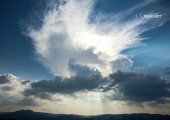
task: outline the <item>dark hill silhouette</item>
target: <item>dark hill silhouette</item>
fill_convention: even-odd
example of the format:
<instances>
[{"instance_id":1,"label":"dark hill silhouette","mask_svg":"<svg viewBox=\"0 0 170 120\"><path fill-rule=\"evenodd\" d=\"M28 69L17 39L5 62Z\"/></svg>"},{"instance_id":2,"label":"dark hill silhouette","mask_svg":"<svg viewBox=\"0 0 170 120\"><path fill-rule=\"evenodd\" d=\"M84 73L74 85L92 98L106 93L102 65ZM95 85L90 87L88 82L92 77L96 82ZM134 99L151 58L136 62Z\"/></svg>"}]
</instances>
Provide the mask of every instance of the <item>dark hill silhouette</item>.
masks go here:
<instances>
[{"instance_id":1,"label":"dark hill silhouette","mask_svg":"<svg viewBox=\"0 0 170 120\"><path fill-rule=\"evenodd\" d=\"M34 112L30 110L18 110L20 111L12 112L0 113L0 120L170 120L170 115L151 114L143 114L145 113L137 114L114 114L116 115L108 114L101 115L87 116L76 115L58 114L53 114L37 112Z\"/></svg>"}]
</instances>

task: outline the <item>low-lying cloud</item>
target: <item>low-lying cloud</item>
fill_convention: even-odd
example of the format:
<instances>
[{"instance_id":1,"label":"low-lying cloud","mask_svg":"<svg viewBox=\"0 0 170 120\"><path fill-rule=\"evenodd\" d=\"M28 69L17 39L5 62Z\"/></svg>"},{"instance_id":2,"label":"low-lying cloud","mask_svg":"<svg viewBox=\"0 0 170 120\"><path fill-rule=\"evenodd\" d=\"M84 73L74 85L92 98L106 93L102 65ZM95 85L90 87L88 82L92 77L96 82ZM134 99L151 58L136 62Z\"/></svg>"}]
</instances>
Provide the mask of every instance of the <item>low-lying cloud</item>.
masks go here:
<instances>
[{"instance_id":1,"label":"low-lying cloud","mask_svg":"<svg viewBox=\"0 0 170 120\"><path fill-rule=\"evenodd\" d=\"M72 73L73 73L71 77L68 78L60 76L56 76L53 80L43 80L35 82L33 82L29 85L31 85L31 88L24 91L24 94L27 95L34 95L38 96L47 92L51 94L59 93L60 94L73 94L77 92L86 91L92 91L96 89L104 82L104 78L102 77L101 73L96 70L90 68L86 66L83 66L76 64L72 61L69 63L69 67Z\"/></svg>"},{"instance_id":2,"label":"low-lying cloud","mask_svg":"<svg viewBox=\"0 0 170 120\"><path fill-rule=\"evenodd\" d=\"M113 73L106 77L102 76L98 71L90 68L86 66L83 66L76 64L72 61L70 63L70 70L74 73L71 77L67 77L57 76L52 80L43 80L26 82L11 74L5 74L0 76L0 81L3 81L4 84L0 84L0 95L1 111L5 108L14 106L17 108L15 109L30 107L34 108L42 106L45 103L50 105L55 104L60 104L58 103L66 104L65 101L71 99L84 99L79 97L84 94L88 97L88 93L96 93L103 94L102 100L112 102L116 101L119 102L124 102L128 105L143 105L147 102L147 106L160 105L164 105L169 104L170 98L170 84L167 80L156 75L138 73L130 72L120 72ZM8 81L9 82L4 82L4 81ZM83 76L83 72L85 73ZM86 99L88 98L83 98Z\"/></svg>"},{"instance_id":3,"label":"low-lying cloud","mask_svg":"<svg viewBox=\"0 0 170 120\"><path fill-rule=\"evenodd\" d=\"M17 106L22 104L22 106L32 106L36 104L36 103L33 99L26 96L24 96L22 92L27 88L29 88L28 84L25 83L29 83L25 81L20 79L21 78L14 76L16 75L10 74L3 74L1 75L0 76L0 102L1 108L0 110L7 109L9 107L10 109L10 106L14 108Z\"/></svg>"},{"instance_id":4,"label":"low-lying cloud","mask_svg":"<svg viewBox=\"0 0 170 120\"><path fill-rule=\"evenodd\" d=\"M164 100L166 101L167 97L169 100L170 94L170 83L168 83L168 81L156 75L146 74L136 73L132 73L116 72L118 73L110 74L110 78L113 80L111 84L108 86L107 90L112 88L115 91L116 97L114 95L110 98L114 100L114 99L136 102L140 103L144 102L159 101Z\"/></svg>"}]
</instances>

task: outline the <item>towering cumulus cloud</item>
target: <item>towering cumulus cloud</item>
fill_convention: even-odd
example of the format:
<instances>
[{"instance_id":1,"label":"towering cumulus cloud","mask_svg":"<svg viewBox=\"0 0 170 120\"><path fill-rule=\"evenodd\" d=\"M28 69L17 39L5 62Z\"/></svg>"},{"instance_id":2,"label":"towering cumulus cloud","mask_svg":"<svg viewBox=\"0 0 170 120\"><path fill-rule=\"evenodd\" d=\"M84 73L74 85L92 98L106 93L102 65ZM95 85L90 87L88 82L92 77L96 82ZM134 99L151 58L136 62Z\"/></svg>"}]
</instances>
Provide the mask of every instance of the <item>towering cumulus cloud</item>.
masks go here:
<instances>
[{"instance_id":1,"label":"towering cumulus cloud","mask_svg":"<svg viewBox=\"0 0 170 120\"><path fill-rule=\"evenodd\" d=\"M51 8L44 16L42 25L40 29L36 29L30 28L29 35L33 40L36 50L42 61L45 66L55 75L70 76L69 67L68 65L71 59L74 58L77 64L85 65L93 69L98 69L103 75L107 75L112 72L112 62L118 59L128 59L127 55L121 54L121 51L134 46L139 45L142 39L138 36L142 33L141 25L145 22L141 19L137 19L135 18L125 22L120 21L116 16L109 19L105 16L100 14L93 14L94 12L93 10L95 2L94 0L69 0L67 1L54 2ZM106 20L108 22L103 22Z\"/></svg>"}]
</instances>

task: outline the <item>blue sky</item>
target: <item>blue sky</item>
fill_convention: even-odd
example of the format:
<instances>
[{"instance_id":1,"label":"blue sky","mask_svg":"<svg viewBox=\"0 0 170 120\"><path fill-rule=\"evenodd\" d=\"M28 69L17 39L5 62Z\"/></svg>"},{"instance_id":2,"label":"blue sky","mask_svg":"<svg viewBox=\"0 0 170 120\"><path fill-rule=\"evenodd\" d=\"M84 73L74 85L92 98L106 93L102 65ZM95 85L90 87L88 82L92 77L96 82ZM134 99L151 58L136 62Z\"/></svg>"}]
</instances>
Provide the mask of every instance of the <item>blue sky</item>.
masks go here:
<instances>
[{"instance_id":1,"label":"blue sky","mask_svg":"<svg viewBox=\"0 0 170 120\"><path fill-rule=\"evenodd\" d=\"M12 73L20 76L26 79L33 80L46 78L47 79L51 78L52 75L37 61L36 55L34 52L34 48L31 42L30 38L24 35L23 27L22 23L23 21L27 21L27 19L30 19L31 14L37 5L37 4L38 3L33 0L25 1L20 0L18 1L10 1L2 0L0 6L1 17L0 24L1 28L0 29L1 33L0 37L1 41L0 48L0 54L2 55L0 61L0 67L1 65L0 72L3 73Z\"/></svg>"},{"instance_id":2,"label":"blue sky","mask_svg":"<svg viewBox=\"0 0 170 120\"><path fill-rule=\"evenodd\" d=\"M40 11L40 9L43 9L43 2L30 0L28 1L10 1L2 0L0 10L1 8L1 27L0 29L2 34L0 35L1 41L0 47L1 57L0 62L1 66L0 71L2 73L12 73L20 76L26 79L50 79L53 75L38 61L37 56L34 51L34 47L31 40L28 36L24 35L25 29L25 24L29 24L31 20L35 27L40 21L35 17L35 12ZM137 47L130 49L126 49L124 53L131 53L135 52L134 62L136 66L144 67L152 63L158 65L165 64L165 61L169 66L168 60L169 62L169 56L167 55L170 48L169 47L170 44L169 39L170 37L168 33L170 25L170 23L168 22L161 26L150 30L143 34L142 36L149 38L143 42L147 45ZM128 9L142 2L141 0L137 1L136 0L128 2L123 3L123 1L101 0L100 2L98 1L95 5L94 14L102 13L105 14L111 14L123 11ZM155 6L163 7L168 9L169 1L165 0L161 1L155 2ZM152 4L151 7L155 7ZM168 17L167 13L166 14Z\"/></svg>"},{"instance_id":3,"label":"blue sky","mask_svg":"<svg viewBox=\"0 0 170 120\"><path fill-rule=\"evenodd\" d=\"M127 113L137 112L158 113L169 114L170 96L170 57L169 53L170 49L170 0L126 0L96 0L53 0L49 1L39 0L29 0L25 1L21 0L1 0L0 3L0 92L0 105L2 104L0 111L14 111L22 108L45 112L58 113L81 114L104 114ZM94 102L91 100L91 96L95 96ZM74 107L75 103L80 106ZM45 108L47 104L50 108Z\"/></svg>"}]
</instances>

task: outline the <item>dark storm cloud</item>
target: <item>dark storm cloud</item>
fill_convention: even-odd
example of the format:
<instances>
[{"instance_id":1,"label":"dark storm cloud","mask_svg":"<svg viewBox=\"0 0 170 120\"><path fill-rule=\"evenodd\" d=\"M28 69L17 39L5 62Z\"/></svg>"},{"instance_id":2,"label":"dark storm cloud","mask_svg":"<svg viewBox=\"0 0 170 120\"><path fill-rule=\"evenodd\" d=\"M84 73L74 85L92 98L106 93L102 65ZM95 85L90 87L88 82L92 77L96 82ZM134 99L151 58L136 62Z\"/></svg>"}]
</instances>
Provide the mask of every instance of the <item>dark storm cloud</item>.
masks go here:
<instances>
[{"instance_id":1,"label":"dark storm cloud","mask_svg":"<svg viewBox=\"0 0 170 120\"><path fill-rule=\"evenodd\" d=\"M88 77L80 76L73 76L70 78L63 78L58 76L53 80L43 80L31 83L31 88L25 90L24 93L26 95L35 95L39 97L40 97L40 94L47 92L52 94L56 93L67 94L72 94L76 92L87 90L93 90L97 88L100 84L102 80L102 76L100 75L93 75Z\"/></svg>"},{"instance_id":2,"label":"dark storm cloud","mask_svg":"<svg viewBox=\"0 0 170 120\"><path fill-rule=\"evenodd\" d=\"M10 92L19 88L14 87L16 83L20 85L20 87L30 84L30 85L29 89L28 87L24 88L24 92L21 92L21 95L24 95L22 99L16 102L17 104L24 105L36 105L33 100L28 100L29 96L40 97L38 98L45 99L51 99L53 94L59 93L58 94L72 95L75 93L80 92L98 90L96 91L103 90L103 92L111 91L114 91L115 94L108 98L111 100L120 100L135 103L151 102L153 104L163 104L167 102L166 98L170 98L170 83L158 76L149 74L134 73L122 72L117 72L112 74L111 73L109 77L103 77L99 71L97 70L92 69L87 66L79 65L80 64L75 64L74 60L69 62L69 70L74 74L69 78L65 78L60 76L56 76L53 80L42 80L34 82L26 82L26 84L24 84L14 76L12 75L2 75L0 76L1 80L1 84L4 83L11 83L4 86L1 86L1 90L5 92Z\"/></svg>"},{"instance_id":3,"label":"dark storm cloud","mask_svg":"<svg viewBox=\"0 0 170 120\"><path fill-rule=\"evenodd\" d=\"M14 89L13 87L9 86L3 86L2 89L4 91L10 91Z\"/></svg>"},{"instance_id":4,"label":"dark storm cloud","mask_svg":"<svg viewBox=\"0 0 170 120\"><path fill-rule=\"evenodd\" d=\"M93 75L101 75L101 73L96 69L97 70L93 69L92 69L86 65L81 65L74 63L77 62L73 59L72 58L69 62L68 67L69 67L69 71L73 73L74 75L81 76L85 76L85 77Z\"/></svg>"},{"instance_id":5,"label":"dark storm cloud","mask_svg":"<svg viewBox=\"0 0 170 120\"><path fill-rule=\"evenodd\" d=\"M90 91L94 90L106 92L110 91L114 91L115 94L108 98L111 100L120 100L135 103L152 102L159 103L159 101L168 101L165 99L170 97L170 83L158 76L149 74L133 73L121 72L117 72L112 74L111 73L109 77L104 77L100 74L94 70L92 70L86 66L76 65L72 65L71 64L70 69L75 72L75 75L70 77L71 78L65 78L58 76L54 77L56 78L52 80L43 80L30 83L31 87L25 90L24 93L25 96L34 96L39 97L45 99L50 99L51 95L56 93L61 94L69 94L71 95L77 92ZM82 71L84 71L85 75L84 76Z\"/></svg>"},{"instance_id":6,"label":"dark storm cloud","mask_svg":"<svg viewBox=\"0 0 170 120\"><path fill-rule=\"evenodd\" d=\"M169 103L170 93L170 84L164 79L156 75L136 73L122 72L117 72L109 75L109 77L104 77L96 70L89 68L89 67L76 64L70 61L69 66L70 71L74 73L70 78L65 78L60 76L56 76L53 80L42 80L34 82L29 82L24 84L16 77L12 75L1 75L0 78L6 78L6 81L10 82L10 84L0 84L0 89L2 92L0 100L4 102L9 98L13 99L16 104L25 106L36 105L38 104L32 99L38 97L42 99L46 99L48 100L52 99L52 95L55 94L72 95L75 93L87 91L93 91L93 90L106 92L110 91L114 91L114 93L108 97L111 100L119 100L128 102L129 104L134 103L132 104L148 102L152 105L157 104L162 104ZM24 98L18 100L12 96L13 92L18 94ZM17 90L22 87L24 92L20 91L20 94ZM6 97L2 94L11 93Z\"/></svg>"},{"instance_id":7,"label":"dark storm cloud","mask_svg":"<svg viewBox=\"0 0 170 120\"><path fill-rule=\"evenodd\" d=\"M141 102L158 101L162 100L167 97L170 97L170 90L169 92L170 87L170 83L169 83L165 80L160 78L159 76L147 74L134 73L130 73L118 72L117 73L111 74L110 77L112 80L111 84L107 87L114 89L117 92L118 96L119 97L114 98L114 97L111 99L115 99L128 101ZM118 95L121 94L121 96ZM115 88L112 88L113 87Z\"/></svg>"},{"instance_id":8,"label":"dark storm cloud","mask_svg":"<svg viewBox=\"0 0 170 120\"><path fill-rule=\"evenodd\" d=\"M29 106L38 106L39 104L32 99L30 98L24 98L16 103L18 104L16 105Z\"/></svg>"},{"instance_id":9,"label":"dark storm cloud","mask_svg":"<svg viewBox=\"0 0 170 120\"><path fill-rule=\"evenodd\" d=\"M63 94L74 94L75 92L79 92L89 90L87 91L93 90L98 88L104 80L104 79L100 73L96 70L94 70L86 66L83 66L76 64L72 61L69 64L69 68L72 73L74 73L74 75L69 78L65 78L60 76L56 76L53 80L43 80L31 83L31 87L30 88L25 90L24 93L26 95L33 95L38 97L47 96L43 93L49 94L47 93L52 94L58 93Z\"/></svg>"},{"instance_id":10,"label":"dark storm cloud","mask_svg":"<svg viewBox=\"0 0 170 120\"><path fill-rule=\"evenodd\" d=\"M8 82L10 82L8 73L7 75L5 74L2 75L0 75L0 84L10 83Z\"/></svg>"},{"instance_id":11,"label":"dark storm cloud","mask_svg":"<svg viewBox=\"0 0 170 120\"><path fill-rule=\"evenodd\" d=\"M45 91L47 90L42 90L44 89L40 87L38 88L31 88L27 89L22 93L26 96L31 96L32 95L38 97L42 99L51 99L51 96L50 92L46 92L49 90ZM39 82L41 82L40 80ZM39 84L38 82L37 84ZM48 81L48 80L47 79L47 81ZM32 85L32 84L31 83L31 85ZM50 87L50 86L49 85L49 87Z\"/></svg>"},{"instance_id":12,"label":"dark storm cloud","mask_svg":"<svg viewBox=\"0 0 170 120\"><path fill-rule=\"evenodd\" d=\"M161 105L165 105L163 106L166 107L170 108L170 106L168 105L166 105L166 103L170 103L170 100L168 99L161 99L159 100L150 102L148 105L153 107Z\"/></svg>"}]
</instances>

